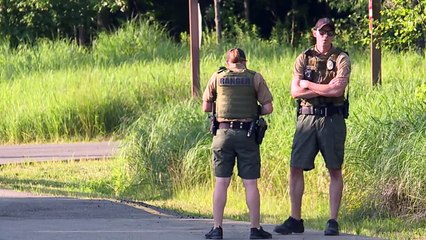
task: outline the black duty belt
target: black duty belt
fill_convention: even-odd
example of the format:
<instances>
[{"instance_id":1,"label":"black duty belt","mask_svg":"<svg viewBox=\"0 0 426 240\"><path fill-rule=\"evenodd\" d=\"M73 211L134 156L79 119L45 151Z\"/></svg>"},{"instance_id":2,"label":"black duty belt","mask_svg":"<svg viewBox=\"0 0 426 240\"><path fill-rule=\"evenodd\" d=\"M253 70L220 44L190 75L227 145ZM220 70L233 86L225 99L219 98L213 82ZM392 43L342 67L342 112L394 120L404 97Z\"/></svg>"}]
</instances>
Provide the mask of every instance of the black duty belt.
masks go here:
<instances>
[{"instance_id":1,"label":"black duty belt","mask_svg":"<svg viewBox=\"0 0 426 240\"><path fill-rule=\"evenodd\" d=\"M320 107L316 107L311 106L307 107L300 107L299 112L300 115L310 115L327 116L331 116L337 114L342 114L342 107L340 106L334 106Z\"/></svg>"},{"instance_id":2,"label":"black duty belt","mask_svg":"<svg viewBox=\"0 0 426 240\"><path fill-rule=\"evenodd\" d=\"M248 130L250 128L251 122L244 122L236 121L233 121L229 122L220 122L219 125L219 129L239 129Z\"/></svg>"}]
</instances>

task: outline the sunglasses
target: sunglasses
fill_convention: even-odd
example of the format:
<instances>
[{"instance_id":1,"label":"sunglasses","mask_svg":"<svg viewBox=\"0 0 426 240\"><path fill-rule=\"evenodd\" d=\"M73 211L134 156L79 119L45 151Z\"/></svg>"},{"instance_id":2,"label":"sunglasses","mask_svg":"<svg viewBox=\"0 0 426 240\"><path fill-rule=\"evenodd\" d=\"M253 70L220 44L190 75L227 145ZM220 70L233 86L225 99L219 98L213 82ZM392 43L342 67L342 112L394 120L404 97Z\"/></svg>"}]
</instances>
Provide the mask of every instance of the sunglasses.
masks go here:
<instances>
[{"instance_id":1,"label":"sunglasses","mask_svg":"<svg viewBox=\"0 0 426 240\"><path fill-rule=\"evenodd\" d=\"M320 35L323 36L326 34L331 37L335 35L335 32L332 30L328 31L322 30L317 30Z\"/></svg>"}]
</instances>

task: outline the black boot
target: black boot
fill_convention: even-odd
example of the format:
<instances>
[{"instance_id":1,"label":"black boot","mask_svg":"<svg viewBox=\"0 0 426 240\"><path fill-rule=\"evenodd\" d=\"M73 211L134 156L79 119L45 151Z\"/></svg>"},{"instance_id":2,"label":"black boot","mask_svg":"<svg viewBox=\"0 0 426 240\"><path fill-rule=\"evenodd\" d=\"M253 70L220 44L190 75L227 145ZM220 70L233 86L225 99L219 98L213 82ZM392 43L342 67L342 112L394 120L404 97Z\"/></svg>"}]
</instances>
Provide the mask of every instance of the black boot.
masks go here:
<instances>
[{"instance_id":1,"label":"black boot","mask_svg":"<svg viewBox=\"0 0 426 240\"><path fill-rule=\"evenodd\" d=\"M205 238L208 239L223 239L223 230L221 226L217 227L213 227L209 232L205 234Z\"/></svg>"},{"instance_id":2,"label":"black boot","mask_svg":"<svg viewBox=\"0 0 426 240\"><path fill-rule=\"evenodd\" d=\"M250 239L268 239L272 238L272 234L266 231L265 232L261 226L258 230L258 228L251 228L250 231Z\"/></svg>"},{"instance_id":3,"label":"black boot","mask_svg":"<svg viewBox=\"0 0 426 240\"><path fill-rule=\"evenodd\" d=\"M283 222L283 224L275 226L274 231L281 234L286 235L294 233L303 233L304 231L303 219L299 220L297 220L290 216L288 219Z\"/></svg>"},{"instance_id":4,"label":"black boot","mask_svg":"<svg viewBox=\"0 0 426 240\"><path fill-rule=\"evenodd\" d=\"M338 222L334 219L329 219L327 222L325 231L324 232L325 235L339 235L339 226Z\"/></svg>"}]
</instances>

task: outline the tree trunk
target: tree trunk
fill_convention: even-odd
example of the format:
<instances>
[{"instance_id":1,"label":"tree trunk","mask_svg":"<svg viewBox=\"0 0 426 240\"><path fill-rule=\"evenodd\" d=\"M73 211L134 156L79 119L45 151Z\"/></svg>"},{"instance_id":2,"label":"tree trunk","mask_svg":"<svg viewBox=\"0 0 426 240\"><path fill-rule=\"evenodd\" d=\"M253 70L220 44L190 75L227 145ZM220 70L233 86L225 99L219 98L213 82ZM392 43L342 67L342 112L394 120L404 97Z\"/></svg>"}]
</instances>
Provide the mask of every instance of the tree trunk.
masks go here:
<instances>
[{"instance_id":1,"label":"tree trunk","mask_svg":"<svg viewBox=\"0 0 426 240\"><path fill-rule=\"evenodd\" d=\"M248 23L249 21L250 23L250 0L244 0L244 11L245 17Z\"/></svg>"},{"instance_id":2,"label":"tree trunk","mask_svg":"<svg viewBox=\"0 0 426 240\"><path fill-rule=\"evenodd\" d=\"M104 8L98 12L96 18L97 27L98 31L103 31L109 28L110 27L109 18L109 10Z\"/></svg>"},{"instance_id":3,"label":"tree trunk","mask_svg":"<svg viewBox=\"0 0 426 240\"><path fill-rule=\"evenodd\" d=\"M420 32L421 34L417 40L416 41L416 49L419 55L424 56L425 42L425 36L423 30L424 30L422 25L418 23L416 26L416 30ZM419 4L419 0L412 0L412 6L413 8L417 6Z\"/></svg>"},{"instance_id":4,"label":"tree trunk","mask_svg":"<svg viewBox=\"0 0 426 240\"><path fill-rule=\"evenodd\" d=\"M78 32L77 31L78 39L78 44L81 46L85 46L89 43L87 43L86 30L84 26L83 25L79 25L77 30Z\"/></svg>"},{"instance_id":5,"label":"tree trunk","mask_svg":"<svg viewBox=\"0 0 426 240\"><path fill-rule=\"evenodd\" d=\"M127 1L128 11L128 18L131 19L135 18L141 11L137 0L129 0Z\"/></svg>"},{"instance_id":6,"label":"tree trunk","mask_svg":"<svg viewBox=\"0 0 426 240\"><path fill-rule=\"evenodd\" d=\"M295 23L295 17L293 13L291 19L291 37L290 44L293 48L295 45L295 30L296 32L295 28L296 24Z\"/></svg>"},{"instance_id":7,"label":"tree trunk","mask_svg":"<svg viewBox=\"0 0 426 240\"><path fill-rule=\"evenodd\" d=\"M295 38L296 32L296 22L297 4L297 0L293 0L292 3L292 10L288 13L291 14L291 35L290 44L293 48L295 46L296 42Z\"/></svg>"},{"instance_id":8,"label":"tree trunk","mask_svg":"<svg viewBox=\"0 0 426 240\"><path fill-rule=\"evenodd\" d=\"M217 43L219 44L221 42L222 36L221 22L220 5L220 0L214 0L215 14L215 23L217 39Z\"/></svg>"}]
</instances>

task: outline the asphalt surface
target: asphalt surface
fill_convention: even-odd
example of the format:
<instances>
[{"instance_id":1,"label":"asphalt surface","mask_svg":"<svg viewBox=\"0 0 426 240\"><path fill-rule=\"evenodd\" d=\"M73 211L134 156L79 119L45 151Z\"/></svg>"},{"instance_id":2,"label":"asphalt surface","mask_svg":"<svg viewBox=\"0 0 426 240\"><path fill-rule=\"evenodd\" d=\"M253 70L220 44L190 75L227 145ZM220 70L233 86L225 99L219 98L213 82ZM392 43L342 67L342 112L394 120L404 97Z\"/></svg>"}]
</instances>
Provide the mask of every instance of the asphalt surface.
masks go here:
<instances>
[{"instance_id":1,"label":"asphalt surface","mask_svg":"<svg viewBox=\"0 0 426 240\"><path fill-rule=\"evenodd\" d=\"M48 161L61 160L99 159L109 158L118 153L119 146L119 142L81 142L79 143L46 144L32 144L10 145L0 145L0 164L5 164L23 162Z\"/></svg>"},{"instance_id":2,"label":"asphalt surface","mask_svg":"<svg viewBox=\"0 0 426 240\"><path fill-rule=\"evenodd\" d=\"M204 234L209 231L213 223L212 219L199 219L180 215L140 203L132 203L101 199L85 199L45 196L0 189L0 240L92 240L96 239L109 240L115 239L162 240L183 240L204 239ZM0 164L14 163L18 162L59 160L85 158L105 158L110 157L117 153L118 143L82 143L78 144L21 145L15 146L0 146ZM361 236L343 234L339 236L325 237L322 231L315 231L306 229L304 234L292 235L280 235L273 232L273 239L296 239L315 240L328 239L339 240L343 239L347 240L374 239ZM225 220L224 225L224 239L231 239L236 240L249 238L249 223ZM272 233L273 225L263 224L264 229Z\"/></svg>"},{"instance_id":3,"label":"asphalt surface","mask_svg":"<svg viewBox=\"0 0 426 240\"><path fill-rule=\"evenodd\" d=\"M7 240L90 240L98 239L107 240L119 239L134 240L187 240L204 239L204 235L211 227L213 223L212 219L200 219L178 216L144 204L118 202L98 199L82 199L46 196L41 196L0 189L0 240ZM336 237L325 237L321 231L306 230L304 234L292 235L280 235L274 233L273 239L303 239L307 240L328 239L338 240L343 239L347 240L374 239L365 237L342 234ZM249 223L226 220L223 225L224 231L224 239L240 240L249 238ZM273 225L263 224L265 230L272 232Z\"/></svg>"}]
</instances>

